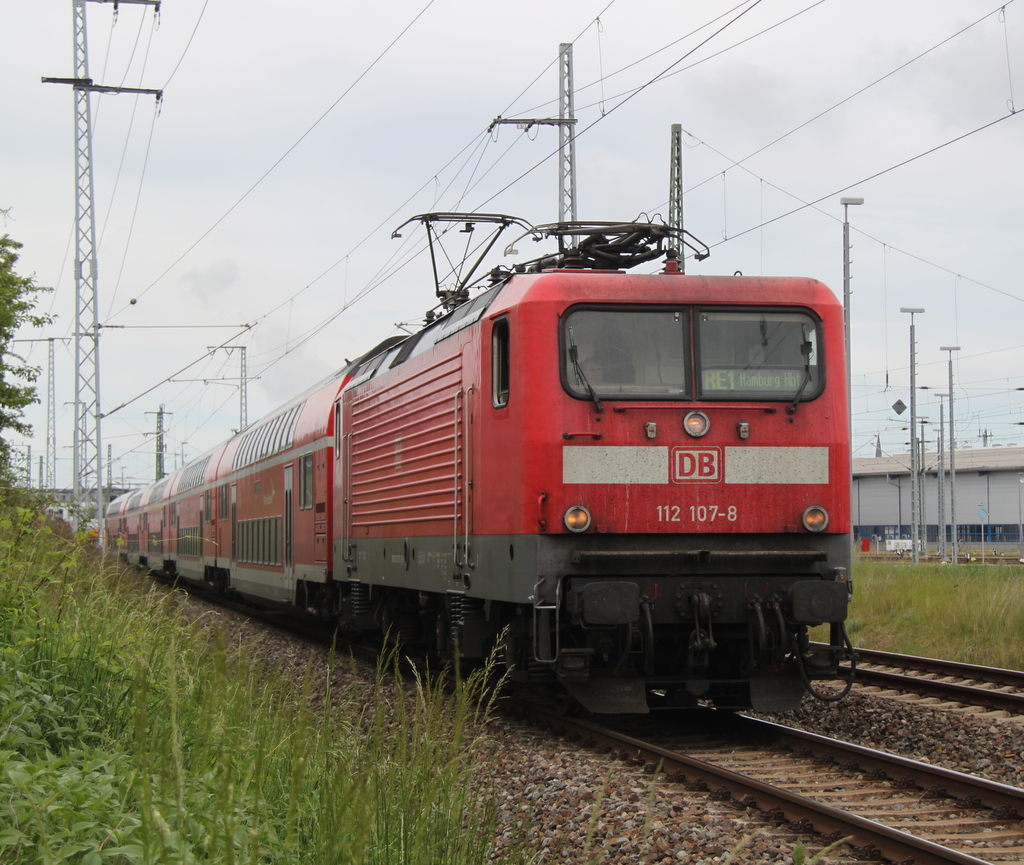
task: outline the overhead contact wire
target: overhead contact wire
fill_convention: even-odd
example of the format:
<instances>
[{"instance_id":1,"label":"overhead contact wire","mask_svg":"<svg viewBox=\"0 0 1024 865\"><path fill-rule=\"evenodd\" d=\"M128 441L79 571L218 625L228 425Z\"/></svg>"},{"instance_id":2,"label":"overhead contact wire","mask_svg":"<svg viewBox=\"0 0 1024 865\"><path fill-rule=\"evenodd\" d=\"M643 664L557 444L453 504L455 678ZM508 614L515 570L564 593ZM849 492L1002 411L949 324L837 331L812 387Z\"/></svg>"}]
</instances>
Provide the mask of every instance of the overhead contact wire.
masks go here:
<instances>
[{"instance_id":1,"label":"overhead contact wire","mask_svg":"<svg viewBox=\"0 0 1024 865\"><path fill-rule=\"evenodd\" d=\"M421 10L371 63L316 120L260 177L229 209L144 289L137 295L136 300L146 294L204 240L240 205L245 201L248 197L319 125L334 109L370 72L389 52L400 39L408 32L437 0L429 0ZM115 317L128 308L123 307L115 313Z\"/></svg>"},{"instance_id":2,"label":"overhead contact wire","mask_svg":"<svg viewBox=\"0 0 1024 865\"><path fill-rule=\"evenodd\" d=\"M665 69L610 108L607 113L602 115L588 125L578 133L573 134L572 139L576 140L650 86L667 76L669 72L694 53L760 4L763 0L754 0L749 6L704 39ZM480 204L485 205L496 198L524 178L537 169L559 152L554 150L526 171L522 173Z\"/></svg>"}]
</instances>

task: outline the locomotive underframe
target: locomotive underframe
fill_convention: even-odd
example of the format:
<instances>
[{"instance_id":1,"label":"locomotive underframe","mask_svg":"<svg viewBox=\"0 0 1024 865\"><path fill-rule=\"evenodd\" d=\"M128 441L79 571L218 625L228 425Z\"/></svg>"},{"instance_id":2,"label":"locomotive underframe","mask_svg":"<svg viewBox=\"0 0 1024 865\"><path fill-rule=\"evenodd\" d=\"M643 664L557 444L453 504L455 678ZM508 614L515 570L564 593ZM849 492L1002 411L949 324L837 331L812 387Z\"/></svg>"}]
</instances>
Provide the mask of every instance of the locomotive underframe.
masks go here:
<instances>
[{"instance_id":1,"label":"locomotive underframe","mask_svg":"<svg viewBox=\"0 0 1024 865\"><path fill-rule=\"evenodd\" d=\"M482 659L505 634L505 653L513 679L558 681L592 711L646 711L648 704L692 705L703 699L723 708L788 709L797 707L810 679L834 677L843 648L839 624L847 617L849 544L847 535L782 534L778 535L552 536L545 535L470 537L468 549L449 538L365 539L346 548L348 582L339 601L342 620L354 626L393 628L406 643L429 641L443 654ZM829 649L812 653L807 646L807 627L832 622Z\"/></svg>"}]
</instances>

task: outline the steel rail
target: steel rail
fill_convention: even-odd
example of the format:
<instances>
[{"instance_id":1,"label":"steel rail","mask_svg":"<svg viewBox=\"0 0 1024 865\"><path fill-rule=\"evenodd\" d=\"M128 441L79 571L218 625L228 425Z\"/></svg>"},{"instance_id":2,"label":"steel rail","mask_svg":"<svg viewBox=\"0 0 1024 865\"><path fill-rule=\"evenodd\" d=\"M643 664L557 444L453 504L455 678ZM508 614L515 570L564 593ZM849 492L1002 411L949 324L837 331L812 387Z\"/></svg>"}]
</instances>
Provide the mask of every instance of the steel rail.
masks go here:
<instances>
[{"instance_id":1,"label":"steel rail","mask_svg":"<svg viewBox=\"0 0 1024 865\"><path fill-rule=\"evenodd\" d=\"M652 769L658 765L669 780L719 786L713 792L723 798L730 797L763 811L774 812L799 825L808 825L821 834L830 838L851 837L851 843L865 856L879 856L896 863L911 861L916 865L982 865L984 860L763 782L711 763L634 738L583 719L563 717L532 704L509 700L502 703L511 711L531 717L597 748L605 747ZM857 761L867 762L870 754L881 760L887 756L862 749ZM766 730L794 732L771 724ZM1024 809L1024 798L1016 798L1017 807ZM741 723L761 724L750 719L742 719ZM910 772L910 766L900 765L904 772ZM946 777L944 782L952 786L953 779ZM964 781L976 780L962 775ZM846 747L845 743L835 742L837 746ZM1004 786L987 782L986 786ZM1024 797L1024 791L1017 791L1019 797Z\"/></svg>"},{"instance_id":2,"label":"steel rail","mask_svg":"<svg viewBox=\"0 0 1024 865\"><path fill-rule=\"evenodd\" d=\"M908 669L940 675L956 676L968 679L983 681L997 685L1024 689L1024 671L996 668L953 661L898 654L861 648L855 648L856 652L861 661L868 663Z\"/></svg>"},{"instance_id":3,"label":"steel rail","mask_svg":"<svg viewBox=\"0 0 1024 865\"><path fill-rule=\"evenodd\" d=\"M783 741L795 749L807 750L814 756L827 756L841 762L852 762L865 772L881 771L893 781L902 782L910 781L919 788L933 794L974 801L985 807L1015 815L1017 820L1024 815L1024 789L1019 788L938 766L849 743L771 722L746 718L736 718L741 727L749 724L754 735L766 732L777 741Z\"/></svg>"},{"instance_id":4,"label":"steel rail","mask_svg":"<svg viewBox=\"0 0 1024 865\"><path fill-rule=\"evenodd\" d=\"M953 682L858 666L856 673L857 683L902 691L966 705L979 706L989 711L1003 711L1024 716L1024 671L994 668L959 662L856 648L858 663L875 665L933 675L982 682L991 687L981 687L960 682ZM841 665L841 669L849 670L849 665ZM1011 688L1015 690L997 690L997 688Z\"/></svg>"},{"instance_id":5,"label":"steel rail","mask_svg":"<svg viewBox=\"0 0 1024 865\"><path fill-rule=\"evenodd\" d=\"M982 707L988 711L1004 711L1017 715L1024 714L1024 694L990 689L952 682L946 682L886 671L874 670L865 670L860 667L857 671L857 682L862 685L873 685L963 704Z\"/></svg>"}]
</instances>

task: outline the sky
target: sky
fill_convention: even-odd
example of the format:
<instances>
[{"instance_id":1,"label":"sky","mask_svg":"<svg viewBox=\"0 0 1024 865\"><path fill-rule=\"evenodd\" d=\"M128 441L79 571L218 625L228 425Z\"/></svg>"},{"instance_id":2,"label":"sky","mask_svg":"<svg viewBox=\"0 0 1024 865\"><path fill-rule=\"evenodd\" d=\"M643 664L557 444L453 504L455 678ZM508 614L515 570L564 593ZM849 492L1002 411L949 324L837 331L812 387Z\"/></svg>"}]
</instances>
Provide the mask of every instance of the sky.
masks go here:
<instances>
[{"instance_id":1,"label":"sky","mask_svg":"<svg viewBox=\"0 0 1024 865\"><path fill-rule=\"evenodd\" d=\"M101 353L102 440L116 486L151 482L158 410L166 411L168 471L210 448L239 428L240 352L214 346L246 346L250 423L401 329L414 329L436 300L422 233L411 227L393 240L392 231L415 214L444 210L508 213L538 225L559 218L558 138L554 126L488 128L495 118L550 118L558 114L559 44L573 44L578 213L581 219L618 220L667 216L672 123L683 125L684 227L711 247L710 259L687 262L687 273L815 277L843 295L843 195L865 200L850 208L853 456L907 452L907 418L889 407L910 400L910 307L916 307L918 410L933 441L953 344L957 446L1024 444L1024 286L1019 277L1024 231L1024 116L1024 0L1000 4L978 0L546 0L394 0L384 3L163 0L159 9L123 1L86 3L89 73L96 84L162 90L164 95L95 94L91 97ZM23 339L55 339L57 484L70 486L72 465L75 177L73 89L40 78L73 76L73 0L0 0L6 26L0 32L0 230L24 245L17 271L54 290L39 299L54 324L18 334ZM46 409L40 404L25 412L35 435L8 437L19 448L31 447L34 480L46 441ZM20 343L24 357L45 368L47 343Z\"/></svg>"}]
</instances>

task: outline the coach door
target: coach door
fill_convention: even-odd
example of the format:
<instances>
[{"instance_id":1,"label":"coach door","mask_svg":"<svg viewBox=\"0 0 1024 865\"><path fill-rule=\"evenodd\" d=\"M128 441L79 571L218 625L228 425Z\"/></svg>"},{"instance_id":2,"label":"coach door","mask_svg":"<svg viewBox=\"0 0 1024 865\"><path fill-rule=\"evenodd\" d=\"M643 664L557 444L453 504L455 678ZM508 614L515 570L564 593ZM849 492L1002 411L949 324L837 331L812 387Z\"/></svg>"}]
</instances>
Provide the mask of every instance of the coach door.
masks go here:
<instances>
[{"instance_id":1,"label":"coach door","mask_svg":"<svg viewBox=\"0 0 1024 865\"><path fill-rule=\"evenodd\" d=\"M284 469L284 508L283 531L283 559L285 587L290 590L294 588L293 539L293 522L294 518L293 497L293 465L286 465Z\"/></svg>"},{"instance_id":2,"label":"coach door","mask_svg":"<svg viewBox=\"0 0 1024 865\"><path fill-rule=\"evenodd\" d=\"M231 556L232 564L237 563L237 530L238 526L237 513L237 484L232 484L230 488L230 512L231 534Z\"/></svg>"}]
</instances>

